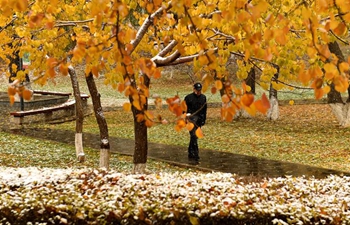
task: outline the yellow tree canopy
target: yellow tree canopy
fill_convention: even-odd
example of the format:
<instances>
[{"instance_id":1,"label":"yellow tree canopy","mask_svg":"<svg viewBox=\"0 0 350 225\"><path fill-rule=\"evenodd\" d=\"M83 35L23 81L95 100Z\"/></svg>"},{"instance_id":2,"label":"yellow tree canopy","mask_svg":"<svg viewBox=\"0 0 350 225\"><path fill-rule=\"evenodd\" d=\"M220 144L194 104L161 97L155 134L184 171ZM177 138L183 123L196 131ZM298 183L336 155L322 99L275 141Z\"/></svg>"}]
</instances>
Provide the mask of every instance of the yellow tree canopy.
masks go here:
<instances>
[{"instance_id":1,"label":"yellow tree canopy","mask_svg":"<svg viewBox=\"0 0 350 225\"><path fill-rule=\"evenodd\" d=\"M323 88L324 83L334 83L337 91L345 91L348 86L348 76L349 62L338 63L337 57L329 52L328 43L336 41L343 41L347 35L350 18L350 3L346 0L323 0L305 1L283 0L218 0L214 1L182 0L163 1L159 0L67 0L0 0L0 39L2 50L0 56L4 61L8 61L7 55L12 53L15 46L21 54L29 53L31 64L29 68L43 85L47 79L57 76L57 67L60 74L66 75L68 66L84 63L86 74L92 73L97 77L102 71L106 78L105 82L134 99L132 105L141 111L149 92L143 76L150 78L157 78L161 76L161 67L185 63L193 63L195 73L201 77L205 90L211 87L213 93L224 88L226 93L222 98L227 107L223 115L229 121L236 109L244 108L253 115L258 111L265 113L269 105L265 95L261 100L256 101L249 95L245 94L247 86L237 87L225 82L228 76L226 65L227 60L234 55L238 59L239 69L236 74L238 78L245 79L252 65L261 68L261 85L267 89L278 65L281 80L299 82L312 87L321 95L327 92L328 88ZM180 113L181 104L172 104L170 109ZM276 89L284 87L276 85ZM141 118L148 118L146 114Z\"/></svg>"}]
</instances>

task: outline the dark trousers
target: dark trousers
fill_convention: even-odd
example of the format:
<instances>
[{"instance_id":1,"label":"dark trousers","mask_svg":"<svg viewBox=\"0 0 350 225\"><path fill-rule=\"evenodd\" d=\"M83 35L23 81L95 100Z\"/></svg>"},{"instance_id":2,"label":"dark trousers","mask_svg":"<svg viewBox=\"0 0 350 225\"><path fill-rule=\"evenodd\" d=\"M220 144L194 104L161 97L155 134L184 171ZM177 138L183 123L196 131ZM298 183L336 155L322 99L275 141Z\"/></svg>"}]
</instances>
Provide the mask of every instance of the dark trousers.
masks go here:
<instances>
[{"instance_id":1,"label":"dark trousers","mask_svg":"<svg viewBox=\"0 0 350 225\"><path fill-rule=\"evenodd\" d=\"M198 138L195 133L197 129L197 126L196 126L189 132L190 134L190 141L188 149L188 158L191 159L195 160L199 160L199 155L198 142Z\"/></svg>"}]
</instances>

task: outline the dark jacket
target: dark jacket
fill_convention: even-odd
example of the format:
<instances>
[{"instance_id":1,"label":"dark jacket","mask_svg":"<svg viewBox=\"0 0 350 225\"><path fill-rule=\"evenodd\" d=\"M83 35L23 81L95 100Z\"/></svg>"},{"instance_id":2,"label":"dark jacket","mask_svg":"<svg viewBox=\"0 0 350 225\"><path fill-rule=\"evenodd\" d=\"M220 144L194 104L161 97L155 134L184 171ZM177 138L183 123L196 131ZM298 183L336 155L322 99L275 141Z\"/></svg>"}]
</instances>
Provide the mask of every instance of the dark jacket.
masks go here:
<instances>
[{"instance_id":1,"label":"dark jacket","mask_svg":"<svg viewBox=\"0 0 350 225\"><path fill-rule=\"evenodd\" d=\"M195 123L196 123L197 126L202 126L204 125L206 121L207 107L206 100L206 96L202 94L201 93L198 97L195 93L190 93L192 94L187 95L184 100L185 100L187 107L187 112L185 113L190 113L191 115L189 118L189 120Z\"/></svg>"}]
</instances>

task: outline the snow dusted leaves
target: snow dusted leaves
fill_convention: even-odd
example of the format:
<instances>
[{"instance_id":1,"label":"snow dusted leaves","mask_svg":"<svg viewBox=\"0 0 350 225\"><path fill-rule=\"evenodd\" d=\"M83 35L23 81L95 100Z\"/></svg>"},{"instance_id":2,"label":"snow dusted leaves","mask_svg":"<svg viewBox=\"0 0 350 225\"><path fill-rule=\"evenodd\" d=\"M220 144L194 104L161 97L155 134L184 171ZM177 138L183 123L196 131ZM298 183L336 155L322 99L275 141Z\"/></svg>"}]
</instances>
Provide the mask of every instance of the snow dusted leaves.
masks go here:
<instances>
[{"instance_id":1,"label":"snow dusted leaves","mask_svg":"<svg viewBox=\"0 0 350 225\"><path fill-rule=\"evenodd\" d=\"M244 183L235 175L224 173L164 173L145 175L131 175L112 171L85 169L81 170L59 169L18 168L0 168L1 183L0 200L0 217L24 219L28 221L35 221L34 215L45 221L97 221L102 222L134 220L134 222L141 221L152 223L163 221L175 221L180 222L185 220L193 224L199 224L201 220L224 221L247 221L261 219L278 224L325 223L350 223L349 207L350 201L350 177L331 176L320 180L311 178L295 177L268 179L261 182ZM9 210L11 213L3 214Z\"/></svg>"}]
</instances>

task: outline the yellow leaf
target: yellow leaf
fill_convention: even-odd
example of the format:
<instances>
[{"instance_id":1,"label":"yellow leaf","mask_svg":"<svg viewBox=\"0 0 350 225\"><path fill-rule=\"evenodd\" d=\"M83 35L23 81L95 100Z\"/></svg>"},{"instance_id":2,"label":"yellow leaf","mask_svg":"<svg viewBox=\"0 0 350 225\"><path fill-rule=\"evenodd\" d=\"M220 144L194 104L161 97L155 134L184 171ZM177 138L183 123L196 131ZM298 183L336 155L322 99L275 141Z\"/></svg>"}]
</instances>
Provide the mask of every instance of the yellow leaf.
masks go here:
<instances>
[{"instance_id":1,"label":"yellow leaf","mask_svg":"<svg viewBox=\"0 0 350 225\"><path fill-rule=\"evenodd\" d=\"M347 22L350 22L350 12L345 15L341 17Z\"/></svg>"},{"instance_id":2,"label":"yellow leaf","mask_svg":"<svg viewBox=\"0 0 350 225\"><path fill-rule=\"evenodd\" d=\"M243 107L246 112L252 116L255 116L256 114L256 109L257 111L255 104L251 104L249 107L245 106Z\"/></svg>"},{"instance_id":3,"label":"yellow leaf","mask_svg":"<svg viewBox=\"0 0 350 225\"><path fill-rule=\"evenodd\" d=\"M127 16L129 12L128 10L128 6L125 4L120 4L118 7L118 11L122 17L126 17Z\"/></svg>"},{"instance_id":4,"label":"yellow leaf","mask_svg":"<svg viewBox=\"0 0 350 225\"><path fill-rule=\"evenodd\" d=\"M318 88L314 89L314 94L316 99L321 99L323 97L324 93L322 88L316 89Z\"/></svg>"},{"instance_id":5,"label":"yellow leaf","mask_svg":"<svg viewBox=\"0 0 350 225\"><path fill-rule=\"evenodd\" d=\"M287 35L283 29L279 29L275 31L275 39L277 43L281 45L285 45L286 44L288 39L287 36Z\"/></svg>"},{"instance_id":6,"label":"yellow leaf","mask_svg":"<svg viewBox=\"0 0 350 225\"><path fill-rule=\"evenodd\" d=\"M152 120L154 119L154 116L151 111L146 110L144 113L147 118L147 119Z\"/></svg>"},{"instance_id":7,"label":"yellow leaf","mask_svg":"<svg viewBox=\"0 0 350 225\"><path fill-rule=\"evenodd\" d=\"M246 11L245 10L241 11L237 16L237 20L235 21L239 24L246 22L251 17L249 13ZM246 26L248 26L247 24Z\"/></svg>"},{"instance_id":8,"label":"yellow leaf","mask_svg":"<svg viewBox=\"0 0 350 225\"><path fill-rule=\"evenodd\" d=\"M221 90L223 87L221 80L217 80L216 79L215 84L216 89Z\"/></svg>"},{"instance_id":9,"label":"yellow leaf","mask_svg":"<svg viewBox=\"0 0 350 225\"><path fill-rule=\"evenodd\" d=\"M94 76L97 77L99 76L99 70L97 66L92 66L91 71Z\"/></svg>"},{"instance_id":10,"label":"yellow leaf","mask_svg":"<svg viewBox=\"0 0 350 225\"><path fill-rule=\"evenodd\" d=\"M317 54L317 50L315 48L309 47L307 49L307 54L312 58L316 56Z\"/></svg>"},{"instance_id":11,"label":"yellow leaf","mask_svg":"<svg viewBox=\"0 0 350 225\"><path fill-rule=\"evenodd\" d=\"M149 3L147 3L146 8L146 9L148 13L152 13L153 8L153 4Z\"/></svg>"},{"instance_id":12,"label":"yellow leaf","mask_svg":"<svg viewBox=\"0 0 350 225\"><path fill-rule=\"evenodd\" d=\"M199 127L198 127L195 133L198 138L203 138L204 136L201 128Z\"/></svg>"},{"instance_id":13,"label":"yellow leaf","mask_svg":"<svg viewBox=\"0 0 350 225\"><path fill-rule=\"evenodd\" d=\"M139 123L143 121L144 121L144 115L140 113L136 115L136 119L138 123L139 121Z\"/></svg>"},{"instance_id":14,"label":"yellow leaf","mask_svg":"<svg viewBox=\"0 0 350 225\"><path fill-rule=\"evenodd\" d=\"M312 88L317 89L321 89L323 84L323 80L321 78L317 77L318 78L314 79L313 83L311 85Z\"/></svg>"},{"instance_id":15,"label":"yellow leaf","mask_svg":"<svg viewBox=\"0 0 350 225\"><path fill-rule=\"evenodd\" d=\"M185 101L181 101L181 107L182 111L186 112L187 110L187 105Z\"/></svg>"},{"instance_id":16,"label":"yellow leaf","mask_svg":"<svg viewBox=\"0 0 350 225\"><path fill-rule=\"evenodd\" d=\"M346 25L344 23L339 23L337 27L333 30L335 34L340 35L338 36L342 36L347 30L347 28Z\"/></svg>"},{"instance_id":17,"label":"yellow leaf","mask_svg":"<svg viewBox=\"0 0 350 225\"><path fill-rule=\"evenodd\" d=\"M10 86L8 88L8 95L10 96L14 96L16 93L16 89L14 87Z\"/></svg>"},{"instance_id":18,"label":"yellow leaf","mask_svg":"<svg viewBox=\"0 0 350 225\"><path fill-rule=\"evenodd\" d=\"M242 104L249 107L254 101L254 95L252 94L244 94L241 98L241 100Z\"/></svg>"},{"instance_id":19,"label":"yellow leaf","mask_svg":"<svg viewBox=\"0 0 350 225\"><path fill-rule=\"evenodd\" d=\"M230 100L230 99L227 94L225 94L221 97L222 99L223 104L224 103L228 103Z\"/></svg>"},{"instance_id":20,"label":"yellow leaf","mask_svg":"<svg viewBox=\"0 0 350 225\"><path fill-rule=\"evenodd\" d=\"M212 87L211 89L211 93L214 94L216 94L217 90L217 88L216 87Z\"/></svg>"},{"instance_id":21,"label":"yellow leaf","mask_svg":"<svg viewBox=\"0 0 350 225\"><path fill-rule=\"evenodd\" d=\"M9 98L10 104L12 107L13 103L14 105L15 99L14 95L10 95Z\"/></svg>"},{"instance_id":22,"label":"yellow leaf","mask_svg":"<svg viewBox=\"0 0 350 225\"><path fill-rule=\"evenodd\" d=\"M32 91L28 89L24 89L22 93L22 96L24 100L30 100L32 98L33 92Z\"/></svg>"},{"instance_id":23,"label":"yellow leaf","mask_svg":"<svg viewBox=\"0 0 350 225\"><path fill-rule=\"evenodd\" d=\"M342 76L338 76L334 78L333 82L335 86L335 89L339 92L341 93L346 92L349 86L348 78L347 80L346 78Z\"/></svg>"},{"instance_id":24,"label":"yellow leaf","mask_svg":"<svg viewBox=\"0 0 350 225\"><path fill-rule=\"evenodd\" d=\"M64 63L61 63L59 66L59 70L64 76L68 75L68 65Z\"/></svg>"},{"instance_id":25,"label":"yellow leaf","mask_svg":"<svg viewBox=\"0 0 350 225\"><path fill-rule=\"evenodd\" d=\"M294 103L294 100L290 100L289 103L289 105L294 105L295 101Z\"/></svg>"},{"instance_id":26,"label":"yellow leaf","mask_svg":"<svg viewBox=\"0 0 350 225\"><path fill-rule=\"evenodd\" d=\"M48 69L46 73L52 78L54 78L56 76L56 72L54 68L49 68L51 69Z\"/></svg>"},{"instance_id":27,"label":"yellow leaf","mask_svg":"<svg viewBox=\"0 0 350 225\"><path fill-rule=\"evenodd\" d=\"M145 122L146 127L148 127L148 128L153 126L154 122L152 120L148 119L146 119Z\"/></svg>"},{"instance_id":28,"label":"yellow leaf","mask_svg":"<svg viewBox=\"0 0 350 225\"><path fill-rule=\"evenodd\" d=\"M326 85L328 86L323 87L323 90L324 94L328 94L329 93L331 89L330 86Z\"/></svg>"},{"instance_id":29,"label":"yellow leaf","mask_svg":"<svg viewBox=\"0 0 350 225\"><path fill-rule=\"evenodd\" d=\"M177 125L176 123L175 130L178 131L179 131L186 126L186 122L182 119L178 119L180 120L177 120Z\"/></svg>"},{"instance_id":30,"label":"yellow leaf","mask_svg":"<svg viewBox=\"0 0 350 225\"><path fill-rule=\"evenodd\" d=\"M15 6L15 8L19 11L25 11L27 9L28 5L28 0L17 0Z\"/></svg>"},{"instance_id":31,"label":"yellow leaf","mask_svg":"<svg viewBox=\"0 0 350 225\"><path fill-rule=\"evenodd\" d=\"M207 55L201 55L200 57L199 55L198 61L202 66L205 65L207 65L209 62L207 57L205 56Z\"/></svg>"},{"instance_id":32,"label":"yellow leaf","mask_svg":"<svg viewBox=\"0 0 350 225\"><path fill-rule=\"evenodd\" d=\"M157 68L153 74L153 76L155 79L159 79L161 76L161 71L158 69Z\"/></svg>"},{"instance_id":33,"label":"yellow leaf","mask_svg":"<svg viewBox=\"0 0 350 225\"><path fill-rule=\"evenodd\" d=\"M194 128L194 124L190 122L189 121L186 125L187 130L190 131Z\"/></svg>"},{"instance_id":34,"label":"yellow leaf","mask_svg":"<svg viewBox=\"0 0 350 225\"><path fill-rule=\"evenodd\" d=\"M124 83L119 83L117 89L120 93L124 91L125 90L125 86Z\"/></svg>"},{"instance_id":35,"label":"yellow leaf","mask_svg":"<svg viewBox=\"0 0 350 225\"><path fill-rule=\"evenodd\" d=\"M347 62L343 62L339 64L339 70L343 73L348 71L349 69L349 64Z\"/></svg>"},{"instance_id":36,"label":"yellow leaf","mask_svg":"<svg viewBox=\"0 0 350 225\"><path fill-rule=\"evenodd\" d=\"M57 60L54 58L48 58L46 61L46 65L50 68L52 68L56 66L57 66Z\"/></svg>"},{"instance_id":37,"label":"yellow leaf","mask_svg":"<svg viewBox=\"0 0 350 225\"><path fill-rule=\"evenodd\" d=\"M141 110L142 110L142 108L139 101L138 100L134 100L132 103L132 104L136 109Z\"/></svg>"},{"instance_id":38,"label":"yellow leaf","mask_svg":"<svg viewBox=\"0 0 350 225\"><path fill-rule=\"evenodd\" d=\"M262 98L261 100L258 100L255 102L254 103L255 108L260 112L264 114L266 114L268 110L270 107L270 103L265 94L266 93L263 93Z\"/></svg>"},{"instance_id":39,"label":"yellow leaf","mask_svg":"<svg viewBox=\"0 0 350 225\"><path fill-rule=\"evenodd\" d=\"M131 104L127 102L123 104L123 109L126 111L130 111L131 109Z\"/></svg>"}]
</instances>

